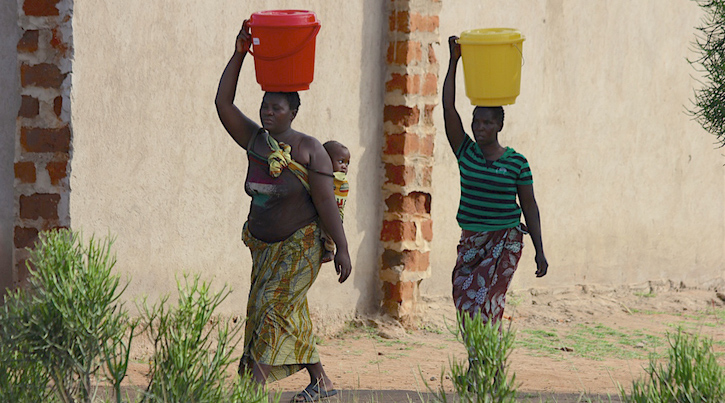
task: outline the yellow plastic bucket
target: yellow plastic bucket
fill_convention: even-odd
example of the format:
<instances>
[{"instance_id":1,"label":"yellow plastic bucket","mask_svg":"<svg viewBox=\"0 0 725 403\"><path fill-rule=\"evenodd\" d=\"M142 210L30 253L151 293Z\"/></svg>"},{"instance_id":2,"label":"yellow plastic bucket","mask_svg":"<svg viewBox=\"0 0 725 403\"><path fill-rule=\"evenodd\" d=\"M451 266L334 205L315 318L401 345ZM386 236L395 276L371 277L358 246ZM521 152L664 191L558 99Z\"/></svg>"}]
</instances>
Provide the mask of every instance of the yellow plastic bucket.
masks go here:
<instances>
[{"instance_id":1,"label":"yellow plastic bucket","mask_svg":"<svg viewBox=\"0 0 725 403\"><path fill-rule=\"evenodd\" d=\"M464 31L460 36L458 42L461 46L465 82L466 94L473 105L482 106L497 106L513 104L520 93L521 68L523 59L522 48L525 37L517 30L509 28L488 28Z\"/></svg>"}]
</instances>

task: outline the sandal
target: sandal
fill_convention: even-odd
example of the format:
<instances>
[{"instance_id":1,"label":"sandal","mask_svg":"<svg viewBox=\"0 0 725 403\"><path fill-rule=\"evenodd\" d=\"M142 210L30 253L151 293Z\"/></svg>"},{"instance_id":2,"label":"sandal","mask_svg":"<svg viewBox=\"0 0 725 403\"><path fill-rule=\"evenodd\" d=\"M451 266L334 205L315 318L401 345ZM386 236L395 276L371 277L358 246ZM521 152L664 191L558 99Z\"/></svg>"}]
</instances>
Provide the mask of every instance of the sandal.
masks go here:
<instances>
[{"instance_id":1,"label":"sandal","mask_svg":"<svg viewBox=\"0 0 725 403\"><path fill-rule=\"evenodd\" d=\"M304 390L298 393L293 397L291 401L292 403L303 402L316 402L329 397L336 395L338 391L334 389L330 390L320 390L318 386L313 384L309 384Z\"/></svg>"}]
</instances>

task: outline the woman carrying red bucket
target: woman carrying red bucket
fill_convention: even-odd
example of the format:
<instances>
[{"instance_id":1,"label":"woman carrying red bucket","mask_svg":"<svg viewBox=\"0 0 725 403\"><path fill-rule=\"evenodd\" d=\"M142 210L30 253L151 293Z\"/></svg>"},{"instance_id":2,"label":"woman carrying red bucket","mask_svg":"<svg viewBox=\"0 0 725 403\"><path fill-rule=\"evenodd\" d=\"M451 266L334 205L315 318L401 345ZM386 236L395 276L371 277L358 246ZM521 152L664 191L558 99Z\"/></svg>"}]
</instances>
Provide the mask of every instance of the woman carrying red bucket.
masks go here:
<instances>
[{"instance_id":1,"label":"woman carrying red bucket","mask_svg":"<svg viewBox=\"0 0 725 403\"><path fill-rule=\"evenodd\" d=\"M275 47L273 36L259 37L255 31L266 20L256 12L243 26L236 39L236 48L221 77L216 98L216 106L220 120L234 141L247 152L249 165L245 182L245 191L252 199L247 221L244 225L242 239L251 251L253 264L245 327L244 351L238 371L249 371L259 384L286 377L304 368L310 373L310 384L292 401L314 401L337 394L330 378L326 375L316 350L306 295L319 273L324 248L320 235L321 225L325 227L337 246L334 261L340 284L347 279L352 269L346 238L333 192L332 162L319 140L291 128L300 106L299 96L297 78L282 78L288 82L270 83L267 76L260 83L265 91L259 111L261 126L240 111L233 103L242 64L252 44L255 57L274 58L263 54L263 45ZM286 14L299 21L299 13L312 14L316 25L308 35L313 38L320 26L313 14L293 10L276 12L278 20ZM297 63L286 49L274 63ZM298 48L311 46L308 41ZM309 22L309 14L301 18ZM300 35L302 43L308 36ZM260 70L256 76L260 82Z\"/></svg>"}]
</instances>

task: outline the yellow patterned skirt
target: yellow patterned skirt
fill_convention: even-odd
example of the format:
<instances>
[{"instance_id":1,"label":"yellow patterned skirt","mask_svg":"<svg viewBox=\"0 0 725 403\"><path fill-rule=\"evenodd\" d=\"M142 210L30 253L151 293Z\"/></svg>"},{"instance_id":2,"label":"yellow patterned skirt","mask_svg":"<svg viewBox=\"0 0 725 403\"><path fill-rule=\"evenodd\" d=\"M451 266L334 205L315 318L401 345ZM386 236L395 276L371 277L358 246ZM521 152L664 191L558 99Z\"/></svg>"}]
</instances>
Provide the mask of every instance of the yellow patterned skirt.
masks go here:
<instances>
[{"instance_id":1,"label":"yellow patterned skirt","mask_svg":"<svg viewBox=\"0 0 725 403\"><path fill-rule=\"evenodd\" d=\"M314 282L320 270L323 244L320 238L320 229L316 221L298 230L285 240L273 243L267 243L253 237L245 224L242 237L244 242L250 249L253 263L245 329L244 351L240 364L240 369L245 366L250 367L255 362L272 366L269 380L278 380L293 374L303 368L303 364L313 364L320 361L315 344L306 296L309 289Z\"/></svg>"}]
</instances>

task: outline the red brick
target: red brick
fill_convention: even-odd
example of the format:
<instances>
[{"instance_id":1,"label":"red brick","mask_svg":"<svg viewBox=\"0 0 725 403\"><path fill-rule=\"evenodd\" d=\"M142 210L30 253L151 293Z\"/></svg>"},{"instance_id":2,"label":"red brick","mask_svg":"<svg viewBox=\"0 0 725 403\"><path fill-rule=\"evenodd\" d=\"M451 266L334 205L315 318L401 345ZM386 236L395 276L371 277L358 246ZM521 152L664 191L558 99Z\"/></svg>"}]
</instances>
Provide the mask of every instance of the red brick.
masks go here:
<instances>
[{"instance_id":1,"label":"red brick","mask_svg":"<svg viewBox=\"0 0 725 403\"><path fill-rule=\"evenodd\" d=\"M30 161L22 161L14 163L14 168L15 178L19 179L22 183L35 183L36 179L36 168L34 162Z\"/></svg>"},{"instance_id":2,"label":"red brick","mask_svg":"<svg viewBox=\"0 0 725 403\"><path fill-rule=\"evenodd\" d=\"M429 187L432 186L432 167L430 166L425 166L420 169L421 174L420 181L420 185L425 187Z\"/></svg>"},{"instance_id":3,"label":"red brick","mask_svg":"<svg viewBox=\"0 0 725 403\"><path fill-rule=\"evenodd\" d=\"M17 51L21 53L32 53L38 50L39 30L26 30L23 34L17 45Z\"/></svg>"},{"instance_id":4,"label":"red brick","mask_svg":"<svg viewBox=\"0 0 725 403\"><path fill-rule=\"evenodd\" d=\"M387 52L387 62L391 64L407 65L414 61L420 61L422 58L422 52L421 43L418 41L395 41L390 43Z\"/></svg>"},{"instance_id":5,"label":"red brick","mask_svg":"<svg viewBox=\"0 0 725 403\"><path fill-rule=\"evenodd\" d=\"M410 107L403 105L385 105L384 110L384 121L407 126L412 126L418 124L420 117L420 111L417 106Z\"/></svg>"},{"instance_id":6,"label":"red brick","mask_svg":"<svg viewBox=\"0 0 725 403\"><path fill-rule=\"evenodd\" d=\"M432 16L424 15L417 13L410 13L407 11L400 11L396 12L392 12L389 17L389 30L392 32L396 32L409 33L418 31L429 32L433 32L439 27L439 17L436 15Z\"/></svg>"},{"instance_id":7,"label":"red brick","mask_svg":"<svg viewBox=\"0 0 725 403\"><path fill-rule=\"evenodd\" d=\"M420 139L419 151L420 155L433 157L434 153L434 145L435 135L429 135Z\"/></svg>"},{"instance_id":8,"label":"red brick","mask_svg":"<svg viewBox=\"0 0 725 403\"><path fill-rule=\"evenodd\" d=\"M421 222L420 223L420 227L423 239L430 242L433 238L433 221L431 220L425 220Z\"/></svg>"},{"instance_id":9,"label":"red brick","mask_svg":"<svg viewBox=\"0 0 725 403\"><path fill-rule=\"evenodd\" d=\"M414 13L410 15L409 28L411 32L421 31L426 32L434 32L439 26L439 17L436 15L425 15Z\"/></svg>"},{"instance_id":10,"label":"red brick","mask_svg":"<svg viewBox=\"0 0 725 403\"><path fill-rule=\"evenodd\" d=\"M24 150L28 152L61 152L66 153L70 151L70 130L68 126L58 128L44 128L22 127L20 142Z\"/></svg>"},{"instance_id":11,"label":"red brick","mask_svg":"<svg viewBox=\"0 0 725 403\"><path fill-rule=\"evenodd\" d=\"M57 207L60 200L60 194L34 194L29 196L23 195L20 196L19 204L20 210L20 218L25 219L36 219L40 218L49 219L58 219L58 209Z\"/></svg>"},{"instance_id":12,"label":"red brick","mask_svg":"<svg viewBox=\"0 0 725 403\"><path fill-rule=\"evenodd\" d=\"M15 286L23 286L27 284L27 280L30 275L29 269L35 270L34 264L27 259L21 259L17 265L17 273ZM30 266L30 268L27 267Z\"/></svg>"},{"instance_id":13,"label":"red brick","mask_svg":"<svg viewBox=\"0 0 725 403\"><path fill-rule=\"evenodd\" d=\"M424 271L428 270L430 263L430 252L423 253L417 250L411 250L397 251L386 249L383 254L382 259L382 269L391 269L396 267L403 266L404 271Z\"/></svg>"},{"instance_id":14,"label":"red brick","mask_svg":"<svg viewBox=\"0 0 725 403\"><path fill-rule=\"evenodd\" d=\"M389 155L408 155L414 153L418 150L418 138L417 134L406 132L394 134L385 135L385 143L384 154Z\"/></svg>"},{"instance_id":15,"label":"red brick","mask_svg":"<svg viewBox=\"0 0 725 403\"><path fill-rule=\"evenodd\" d=\"M39 231L35 228L30 228L18 227L16 226L14 230L14 242L15 248L21 249L31 247L33 247L38 238Z\"/></svg>"},{"instance_id":16,"label":"red brick","mask_svg":"<svg viewBox=\"0 0 725 403\"><path fill-rule=\"evenodd\" d=\"M56 7L60 0L25 0L23 4L23 10L26 16L59 16L59 9Z\"/></svg>"},{"instance_id":17,"label":"red brick","mask_svg":"<svg viewBox=\"0 0 725 403\"><path fill-rule=\"evenodd\" d=\"M435 55L435 52L433 47L432 44L429 44L428 47L428 63L432 65L436 65L437 63L437 59Z\"/></svg>"},{"instance_id":18,"label":"red brick","mask_svg":"<svg viewBox=\"0 0 725 403\"><path fill-rule=\"evenodd\" d=\"M389 196L385 201L388 211L407 214L414 214L421 215L430 214L431 210L431 198L430 194L422 192L412 192L407 195L403 195L399 193L395 193Z\"/></svg>"},{"instance_id":19,"label":"red brick","mask_svg":"<svg viewBox=\"0 0 725 403\"><path fill-rule=\"evenodd\" d=\"M47 163L46 168L51 180L51 185L58 185L62 179L67 178L67 161L52 161Z\"/></svg>"},{"instance_id":20,"label":"red brick","mask_svg":"<svg viewBox=\"0 0 725 403\"><path fill-rule=\"evenodd\" d=\"M408 11L392 11L389 16L389 32L400 32L407 33L411 32L410 29L410 16Z\"/></svg>"},{"instance_id":21,"label":"red brick","mask_svg":"<svg viewBox=\"0 0 725 403\"><path fill-rule=\"evenodd\" d=\"M406 74L402 75L397 73L391 74L391 78L386 84L386 91L391 92L396 90L400 90L404 94L416 94L420 92L420 75L410 75Z\"/></svg>"},{"instance_id":22,"label":"red brick","mask_svg":"<svg viewBox=\"0 0 725 403\"><path fill-rule=\"evenodd\" d=\"M436 106L435 104L428 104L430 105L425 105L424 110L423 116L422 120L423 124L430 125L434 125L434 123L433 112Z\"/></svg>"},{"instance_id":23,"label":"red brick","mask_svg":"<svg viewBox=\"0 0 725 403\"><path fill-rule=\"evenodd\" d=\"M396 220L390 221L384 220L381 232L381 241L388 242L415 241L416 237L416 224L412 222Z\"/></svg>"},{"instance_id":24,"label":"red brick","mask_svg":"<svg viewBox=\"0 0 725 403\"><path fill-rule=\"evenodd\" d=\"M421 91L421 94L425 96L430 95L436 95L438 91L437 82L437 75L430 73L425 74Z\"/></svg>"},{"instance_id":25,"label":"red brick","mask_svg":"<svg viewBox=\"0 0 725 403\"><path fill-rule=\"evenodd\" d=\"M385 164L386 178L386 183L404 186L412 183L415 179L415 170L410 166L387 164Z\"/></svg>"},{"instance_id":26,"label":"red brick","mask_svg":"<svg viewBox=\"0 0 725 403\"><path fill-rule=\"evenodd\" d=\"M384 301L401 303L405 301L413 301L417 283L410 281L402 281L395 283L383 282L383 287Z\"/></svg>"},{"instance_id":27,"label":"red brick","mask_svg":"<svg viewBox=\"0 0 725 403\"><path fill-rule=\"evenodd\" d=\"M30 65L23 63L21 66L20 71L21 85L24 87L35 86L45 88L60 88L60 87L66 76L55 64L46 63L42 63L35 65Z\"/></svg>"},{"instance_id":28,"label":"red brick","mask_svg":"<svg viewBox=\"0 0 725 403\"><path fill-rule=\"evenodd\" d=\"M55 98L54 99L54 111L57 117L60 117L62 110L62 98L63 97L59 96Z\"/></svg>"},{"instance_id":29,"label":"red brick","mask_svg":"<svg viewBox=\"0 0 725 403\"><path fill-rule=\"evenodd\" d=\"M67 42L63 40L62 33L58 28L53 28L51 32L52 34L50 42L51 46L57 50L60 54L64 54L68 51L68 46Z\"/></svg>"},{"instance_id":30,"label":"red brick","mask_svg":"<svg viewBox=\"0 0 725 403\"><path fill-rule=\"evenodd\" d=\"M18 113L18 117L33 118L39 114L39 100L33 96L22 95L22 99L20 109Z\"/></svg>"}]
</instances>

